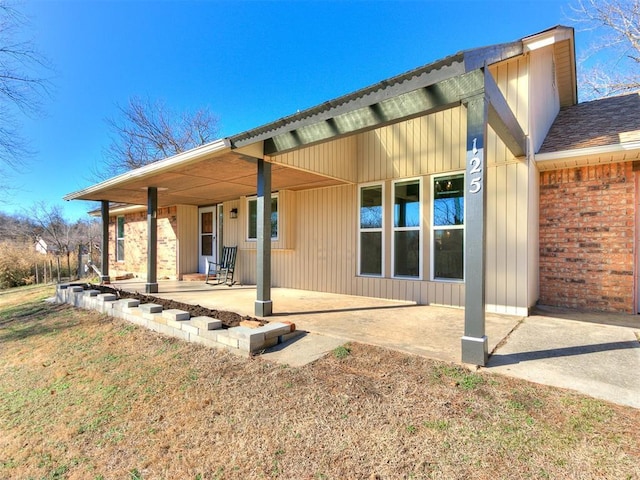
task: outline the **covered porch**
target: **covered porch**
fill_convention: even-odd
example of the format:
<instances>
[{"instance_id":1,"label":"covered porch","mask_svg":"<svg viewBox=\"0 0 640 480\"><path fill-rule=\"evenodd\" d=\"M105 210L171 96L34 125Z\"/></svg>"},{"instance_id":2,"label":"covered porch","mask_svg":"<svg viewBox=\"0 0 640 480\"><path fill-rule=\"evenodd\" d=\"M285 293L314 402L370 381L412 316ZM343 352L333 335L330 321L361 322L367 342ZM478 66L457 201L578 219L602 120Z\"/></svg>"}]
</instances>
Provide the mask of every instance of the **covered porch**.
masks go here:
<instances>
[{"instance_id":1,"label":"covered porch","mask_svg":"<svg viewBox=\"0 0 640 480\"><path fill-rule=\"evenodd\" d=\"M460 308L420 305L410 302L275 287L270 290L274 306L270 322L287 321L293 322L302 335L295 343L304 343L304 348L297 349L291 344L275 355L287 355L285 363L293 365L317 358L345 342L352 341L384 347L439 360L458 363L461 357L460 333L464 328L464 310ZM217 310L230 311L243 315L254 316L253 303L256 297L256 285L237 285L232 287L208 285L203 282L191 282L163 280L154 296ZM486 326L489 353L493 351L521 321L522 317L487 313ZM131 292L145 292L145 282L137 279L114 282L113 287Z\"/></svg>"}]
</instances>

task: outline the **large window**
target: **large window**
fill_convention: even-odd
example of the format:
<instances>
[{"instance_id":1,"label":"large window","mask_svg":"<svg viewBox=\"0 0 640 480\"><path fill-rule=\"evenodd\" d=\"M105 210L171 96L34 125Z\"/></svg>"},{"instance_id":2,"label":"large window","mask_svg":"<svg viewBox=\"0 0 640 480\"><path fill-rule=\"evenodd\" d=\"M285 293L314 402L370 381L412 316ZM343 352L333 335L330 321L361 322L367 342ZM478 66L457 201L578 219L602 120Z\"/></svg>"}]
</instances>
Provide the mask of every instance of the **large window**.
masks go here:
<instances>
[{"instance_id":1,"label":"large window","mask_svg":"<svg viewBox=\"0 0 640 480\"><path fill-rule=\"evenodd\" d=\"M418 178L413 180L399 181L394 183L393 198L393 276L400 277L420 278L421 274L421 182Z\"/></svg>"},{"instance_id":2,"label":"large window","mask_svg":"<svg viewBox=\"0 0 640 480\"><path fill-rule=\"evenodd\" d=\"M118 216L116 224L116 260L120 262L124 262L124 244L125 240L124 238L125 234L124 232L125 220L125 216Z\"/></svg>"},{"instance_id":3,"label":"large window","mask_svg":"<svg viewBox=\"0 0 640 480\"><path fill-rule=\"evenodd\" d=\"M360 275L377 276L383 276L383 220L384 216L383 212L383 184L364 186L360 188L359 209L359 230L360 260L359 271Z\"/></svg>"},{"instance_id":4,"label":"large window","mask_svg":"<svg viewBox=\"0 0 640 480\"><path fill-rule=\"evenodd\" d=\"M464 174L433 177L433 207L432 224L433 240L432 245L433 251L432 258L433 266L432 271L433 279L463 280L464 274Z\"/></svg>"},{"instance_id":5,"label":"large window","mask_svg":"<svg viewBox=\"0 0 640 480\"><path fill-rule=\"evenodd\" d=\"M247 230L247 236L249 240L253 240L257 239L257 198L254 197L247 200L248 219ZM271 238L275 240L278 238L278 199L277 195L271 197Z\"/></svg>"}]
</instances>

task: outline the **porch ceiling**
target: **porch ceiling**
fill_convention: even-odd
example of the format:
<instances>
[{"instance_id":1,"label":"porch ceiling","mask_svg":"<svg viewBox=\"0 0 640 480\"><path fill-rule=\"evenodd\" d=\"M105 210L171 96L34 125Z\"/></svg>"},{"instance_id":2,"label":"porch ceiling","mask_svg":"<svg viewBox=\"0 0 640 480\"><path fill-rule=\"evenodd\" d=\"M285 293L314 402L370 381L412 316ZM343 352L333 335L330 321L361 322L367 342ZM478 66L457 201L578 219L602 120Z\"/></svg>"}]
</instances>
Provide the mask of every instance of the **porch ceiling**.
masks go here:
<instances>
[{"instance_id":1,"label":"porch ceiling","mask_svg":"<svg viewBox=\"0 0 640 480\"><path fill-rule=\"evenodd\" d=\"M175 166L169 171L164 171L131 178L111 186L107 185L74 195L74 199L93 200L97 201L108 200L112 202L142 205L147 204L147 186L158 187L158 205L162 207L179 204L201 206L236 199L241 196L256 194L257 176L257 165L255 159L229 150L216 156L181 166ZM340 184L345 182L276 164L272 164L272 190L299 190Z\"/></svg>"}]
</instances>

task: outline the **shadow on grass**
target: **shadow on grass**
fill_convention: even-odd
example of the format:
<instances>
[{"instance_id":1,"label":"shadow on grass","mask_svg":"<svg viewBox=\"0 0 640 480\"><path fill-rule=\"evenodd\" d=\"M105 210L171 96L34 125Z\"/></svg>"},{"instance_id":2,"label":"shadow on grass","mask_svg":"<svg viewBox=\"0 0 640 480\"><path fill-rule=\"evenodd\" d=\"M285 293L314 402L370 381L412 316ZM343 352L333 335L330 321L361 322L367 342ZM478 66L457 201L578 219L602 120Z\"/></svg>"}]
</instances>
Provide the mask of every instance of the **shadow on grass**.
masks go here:
<instances>
[{"instance_id":1,"label":"shadow on grass","mask_svg":"<svg viewBox=\"0 0 640 480\"><path fill-rule=\"evenodd\" d=\"M488 368L500 366L517 364L522 362L545 359L581 355L615 350L634 349L640 348L639 341L621 341L619 342L613 342L598 344L568 347L507 354L492 354L486 367Z\"/></svg>"},{"instance_id":2,"label":"shadow on grass","mask_svg":"<svg viewBox=\"0 0 640 480\"><path fill-rule=\"evenodd\" d=\"M0 343L5 343L20 340L34 336L50 334L64 328L72 327L78 323L62 313L72 309L69 305L47 303L43 301L41 302L33 302L21 305L0 311Z\"/></svg>"}]
</instances>

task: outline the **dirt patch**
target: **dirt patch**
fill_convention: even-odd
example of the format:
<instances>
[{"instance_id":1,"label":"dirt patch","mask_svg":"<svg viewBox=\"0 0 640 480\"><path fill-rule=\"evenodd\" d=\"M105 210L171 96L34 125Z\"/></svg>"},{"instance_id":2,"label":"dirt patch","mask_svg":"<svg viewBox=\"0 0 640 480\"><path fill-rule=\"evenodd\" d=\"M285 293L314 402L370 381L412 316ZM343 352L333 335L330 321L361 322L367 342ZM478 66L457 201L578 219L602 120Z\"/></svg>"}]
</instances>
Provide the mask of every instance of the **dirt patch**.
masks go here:
<instances>
[{"instance_id":1,"label":"dirt patch","mask_svg":"<svg viewBox=\"0 0 640 480\"><path fill-rule=\"evenodd\" d=\"M139 300L141 304L146 303L152 303L162 305L165 310L172 309L177 309L189 312L191 317L202 316L208 316L220 320L224 328L229 328L239 326L240 322L244 320L248 320L257 321L260 325L264 325L269 322L248 316L243 316L233 312L211 309L197 305L192 305L136 292L131 292L104 285L88 284L78 284L86 289L94 289L102 292L115 294L119 298L130 298Z\"/></svg>"}]
</instances>

